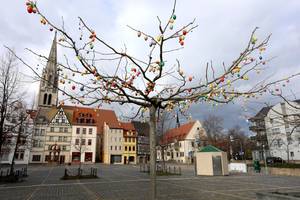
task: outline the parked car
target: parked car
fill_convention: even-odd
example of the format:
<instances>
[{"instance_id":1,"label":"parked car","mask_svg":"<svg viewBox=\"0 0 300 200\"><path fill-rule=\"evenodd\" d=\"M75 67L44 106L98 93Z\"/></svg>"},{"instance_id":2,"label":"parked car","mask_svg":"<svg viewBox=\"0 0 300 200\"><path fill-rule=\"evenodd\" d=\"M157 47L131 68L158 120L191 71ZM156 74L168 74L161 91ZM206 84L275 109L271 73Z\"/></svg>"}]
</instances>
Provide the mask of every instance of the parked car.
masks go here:
<instances>
[{"instance_id":1,"label":"parked car","mask_svg":"<svg viewBox=\"0 0 300 200\"><path fill-rule=\"evenodd\" d=\"M267 164L270 165L278 163L285 163L285 162L282 158L278 157L267 157L266 160Z\"/></svg>"}]
</instances>

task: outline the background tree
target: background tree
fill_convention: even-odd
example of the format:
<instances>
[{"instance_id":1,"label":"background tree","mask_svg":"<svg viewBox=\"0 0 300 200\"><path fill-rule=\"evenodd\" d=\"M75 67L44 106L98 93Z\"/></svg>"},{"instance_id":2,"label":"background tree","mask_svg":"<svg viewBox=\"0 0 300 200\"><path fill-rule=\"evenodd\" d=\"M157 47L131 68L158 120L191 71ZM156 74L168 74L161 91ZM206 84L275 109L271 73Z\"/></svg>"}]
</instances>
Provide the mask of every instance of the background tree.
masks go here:
<instances>
[{"instance_id":1,"label":"background tree","mask_svg":"<svg viewBox=\"0 0 300 200\"><path fill-rule=\"evenodd\" d=\"M75 149L79 152L79 159L78 176L82 175L81 174L82 167L82 163L81 159L83 155L87 149L87 145L86 147L88 141L87 140L84 136L83 138L83 134L81 132L80 136L78 136L76 137L74 142L73 145Z\"/></svg>"},{"instance_id":2,"label":"background tree","mask_svg":"<svg viewBox=\"0 0 300 200\"><path fill-rule=\"evenodd\" d=\"M222 138L223 132L223 118L220 117L215 115L209 115L203 120L202 125L204 129L205 129L208 137L208 143L213 145L216 146L218 142L218 140Z\"/></svg>"},{"instance_id":3,"label":"background tree","mask_svg":"<svg viewBox=\"0 0 300 200\"><path fill-rule=\"evenodd\" d=\"M166 131L170 129L171 127L173 117L171 112L162 111L159 116L158 118L157 127L157 143L159 147L159 149L161 153L162 161L163 165L162 166L164 170L165 168L165 152L167 147L167 143L164 140L164 138ZM173 122L174 124L174 121Z\"/></svg>"},{"instance_id":4,"label":"background tree","mask_svg":"<svg viewBox=\"0 0 300 200\"><path fill-rule=\"evenodd\" d=\"M31 145L31 138L33 131L33 120L30 115L31 114L27 112L26 104L22 102L18 101L13 104L9 109L9 118L6 118L7 122L6 125L10 124L10 133L8 137L9 137L11 141L15 141L11 144L9 144L10 148L13 153L12 159L10 167L10 175L14 175L15 157L16 159L17 152L21 149L23 150L30 149Z\"/></svg>"},{"instance_id":5,"label":"background tree","mask_svg":"<svg viewBox=\"0 0 300 200\"><path fill-rule=\"evenodd\" d=\"M255 97L255 94L262 93L271 85L287 79L272 81L255 81L253 87L235 87L248 80L250 72L258 69L261 65L265 65L270 59L263 58L270 36L262 40L257 39L256 34L257 28L253 31L245 48L229 65L223 64L222 70L215 70L215 66L211 63L206 65L204 76L200 79L196 79L196 74L191 75L185 74L184 69L178 59L170 55L175 51L181 50L193 30L197 27L194 20L182 26L175 30L174 27L177 17L175 13L176 1L170 14L165 23L157 16L158 27L156 35L152 35L132 27L128 26L137 36L147 43L149 49L146 57L138 58L128 53L126 45L120 49L114 47L108 42L103 40L100 33L92 29L83 19L79 17L78 37L74 36L73 28L71 33L64 26L60 27L51 22L37 7L36 3L29 0L26 4L28 12L36 14L41 17L41 24L48 26L50 31L56 30L59 35L59 44L65 51L65 60L58 63L60 71L60 84L70 84L67 90L59 88L68 100L79 102L85 105L101 105L105 103L133 104L139 107L137 113L148 113L150 129L150 183L151 199L156 199L156 133L157 113L159 109L170 111L177 107L181 110L186 110L194 103L208 102L227 103L239 97ZM18 58L40 78L42 79L36 69L20 58ZM28 50L40 58L47 60L47 57L33 51ZM176 40L179 48L171 48ZM76 62L71 58L77 57ZM287 78L297 76L293 75Z\"/></svg>"},{"instance_id":6,"label":"background tree","mask_svg":"<svg viewBox=\"0 0 300 200\"><path fill-rule=\"evenodd\" d=\"M3 145L6 141L7 137L7 133L4 129L5 124L5 120L8 114L8 110L14 103L20 99L18 93L18 89L20 78L18 74L17 64L17 60L15 56L14 57L14 52L10 50L0 58L0 75L1 73L0 80L0 158L2 155L2 149Z\"/></svg>"}]
</instances>

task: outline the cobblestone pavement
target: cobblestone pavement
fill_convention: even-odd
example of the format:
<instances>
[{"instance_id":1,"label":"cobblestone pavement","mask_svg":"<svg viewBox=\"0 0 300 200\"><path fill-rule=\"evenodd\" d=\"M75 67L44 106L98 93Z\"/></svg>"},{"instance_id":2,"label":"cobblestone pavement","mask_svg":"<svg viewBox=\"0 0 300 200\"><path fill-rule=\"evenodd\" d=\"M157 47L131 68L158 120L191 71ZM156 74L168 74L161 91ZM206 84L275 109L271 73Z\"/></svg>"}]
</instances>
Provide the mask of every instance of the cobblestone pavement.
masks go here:
<instances>
[{"instance_id":1,"label":"cobblestone pavement","mask_svg":"<svg viewBox=\"0 0 300 200\"><path fill-rule=\"evenodd\" d=\"M29 177L23 182L11 184L4 184L0 185L0 199L7 200L34 200L53 199L57 200L61 199L68 200L97 200L145 200L149 199L149 178L148 174L139 172L139 168L135 166L107 165L98 164L93 166L98 168L98 179L71 180L65 181L59 179L64 173L64 167L38 166L29 166L28 171ZM199 200L203 199L216 200L250 200L255 199L255 192L276 191L300 191L300 177L294 177L275 176L257 175L234 175L223 177L195 177L193 174L193 166L182 166L182 176L162 176L158 177L157 184L158 199L161 200Z\"/></svg>"}]
</instances>

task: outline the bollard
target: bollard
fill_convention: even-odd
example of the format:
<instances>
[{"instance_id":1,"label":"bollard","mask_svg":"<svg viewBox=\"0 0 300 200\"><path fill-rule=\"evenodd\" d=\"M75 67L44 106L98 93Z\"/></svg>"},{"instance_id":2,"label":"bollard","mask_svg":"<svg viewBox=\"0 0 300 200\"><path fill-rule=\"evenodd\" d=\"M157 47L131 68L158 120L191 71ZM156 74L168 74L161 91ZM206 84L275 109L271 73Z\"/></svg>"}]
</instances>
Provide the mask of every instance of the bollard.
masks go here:
<instances>
[{"instance_id":1,"label":"bollard","mask_svg":"<svg viewBox=\"0 0 300 200\"><path fill-rule=\"evenodd\" d=\"M179 175L181 175L181 167L179 167Z\"/></svg>"},{"instance_id":2,"label":"bollard","mask_svg":"<svg viewBox=\"0 0 300 200\"><path fill-rule=\"evenodd\" d=\"M173 170L174 175L176 171L176 167L174 165Z\"/></svg>"}]
</instances>

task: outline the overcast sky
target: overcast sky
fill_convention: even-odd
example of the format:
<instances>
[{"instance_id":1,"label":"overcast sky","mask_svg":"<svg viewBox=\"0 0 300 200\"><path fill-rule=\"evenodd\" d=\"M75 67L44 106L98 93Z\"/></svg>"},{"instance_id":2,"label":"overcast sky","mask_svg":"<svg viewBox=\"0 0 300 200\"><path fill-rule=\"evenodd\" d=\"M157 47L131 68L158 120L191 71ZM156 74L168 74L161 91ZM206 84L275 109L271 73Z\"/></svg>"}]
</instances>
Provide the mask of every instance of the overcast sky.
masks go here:
<instances>
[{"instance_id":1,"label":"overcast sky","mask_svg":"<svg viewBox=\"0 0 300 200\"><path fill-rule=\"evenodd\" d=\"M196 18L196 22L199 26L186 40L185 50L178 52L175 56L179 58L184 66L187 73L203 72L206 62L212 61L218 65L224 62L229 63L236 57L246 44L251 32L256 26L260 27L257 37L262 38L272 33L272 35L268 49L268 56L276 57L270 64L271 70L266 71L273 79L280 78L300 71L300 0L294 0L200 0L178 0L176 11L177 19L174 26L179 26ZM125 26L130 25L153 34L157 33L157 21L156 16L160 16L163 21L167 20L171 12L173 0L151 0L146 1L140 0L62 0L58 1L48 0L38 1L39 9L51 20L59 25L63 16L66 28L72 34L78 27L78 16L82 17L100 36L111 44L121 48L125 43L129 52L142 56L145 46L141 41L136 39L136 35ZM18 54L31 64L37 61L30 54L23 49L29 48L41 53L48 55L53 37L53 32L48 31L46 27L41 25L37 16L27 14L24 0L10 0L5 2L5 7L0 14L0 44L14 48ZM202 119L209 114L219 115L224 118L225 129L237 124L248 130L248 125L246 119L256 112L266 103L274 103L279 100L273 97L264 96L260 99L250 100L243 109L244 102L239 101L234 104L213 107L205 104L192 106L191 112L194 119ZM286 93L291 99L298 98L300 93L299 84L299 79L294 79L284 88ZM37 93L38 83L26 83L24 87L28 92L28 98L33 98L32 96ZM121 115L127 112L130 107L115 108L117 112ZM20 65L21 70L24 74L31 75L29 70ZM0 48L0 53L3 54L5 48ZM58 49L59 58L63 57L59 49ZM257 80L254 76L252 82ZM291 89L295 95L291 94Z\"/></svg>"}]
</instances>

